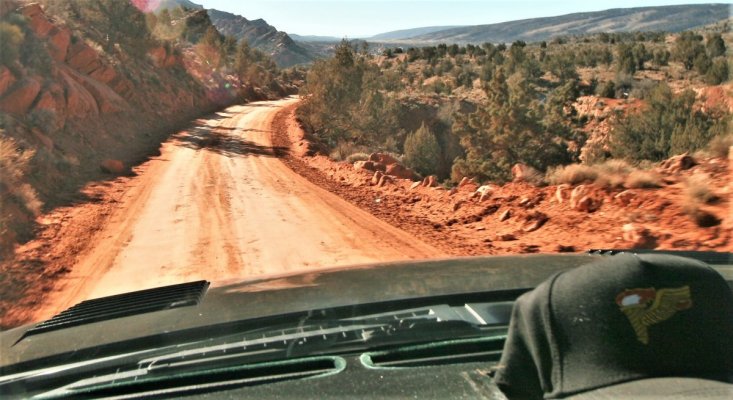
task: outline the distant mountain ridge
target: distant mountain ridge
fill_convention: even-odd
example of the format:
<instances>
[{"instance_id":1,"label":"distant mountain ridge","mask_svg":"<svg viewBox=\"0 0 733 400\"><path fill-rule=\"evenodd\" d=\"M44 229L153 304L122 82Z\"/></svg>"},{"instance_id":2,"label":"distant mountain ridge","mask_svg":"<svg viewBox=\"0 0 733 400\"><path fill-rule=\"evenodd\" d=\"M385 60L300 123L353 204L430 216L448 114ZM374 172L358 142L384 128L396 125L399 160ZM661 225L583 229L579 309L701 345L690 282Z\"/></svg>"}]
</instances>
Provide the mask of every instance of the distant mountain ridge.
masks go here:
<instances>
[{"instance_id":1,"label":"distant mountain ridge","mask_svg":"<svg viewBox=\"0 0 733 400\"><path fill-rule=\"evenodd\" d=\"M280 68L311 62L315 57L311 52L297 43L286 33L278 30L262 19L250 20L242 16L227 12L208 8L207 12L210 20L220 33L233 36L239 40L244 39L253 47L270 55ZM158 8L172 9L180 6L188 9L203 10L204 7L189 0L162 0Z\"/></svg>"},{"instance_id":2,"label":"distant mountain ridge","mask_svg":"<svg viewBox=\"0 0 733 400\"><path fill-rule=\"evenodd\" d=\"M662 31L675 32L692 29L715 23L730 18L731 4L702 4L612 9L595 12L574 13L560 16L528 19L491 24L442 29L438 27L428 27L423 29L438 29L427 33L422 33L407 37L399 31L376 35L369 40L382 37L382 41L395 40L434 43L440 42L455 43L512 42L518 40L531 42L551 39L558 36L588 34L604 32ZM384 38L387 34L391 39Z\"/></svg>"},{"instance_id":3,"label":"distant mountain ridge","mask_svg":"<svg viewBox=\"0 0 733 400\"><path fill-rule=\"evenodd\" d=\"M423 27L408 29L397 30L378 34L365 39L372 40L400 40L433 33L451 29L467 27L465 26L432 26L430 27Z\"/></svg>"},{"instance_id":4,"label":"distant mountain ridge","mask_svg":"<svg viewBox=\"0 0 733 400\"><path fill-rule=\"evenodd\" d=\"M298 44L286 33L278 30L262 19L250 20L242 16L209 8L208 13L213 24L222 34L233 36L239 40L247 40L250 45L271 55L279 67L287 67L312 61L313 57L309 52Z\"/></svg>"}]
</instances>

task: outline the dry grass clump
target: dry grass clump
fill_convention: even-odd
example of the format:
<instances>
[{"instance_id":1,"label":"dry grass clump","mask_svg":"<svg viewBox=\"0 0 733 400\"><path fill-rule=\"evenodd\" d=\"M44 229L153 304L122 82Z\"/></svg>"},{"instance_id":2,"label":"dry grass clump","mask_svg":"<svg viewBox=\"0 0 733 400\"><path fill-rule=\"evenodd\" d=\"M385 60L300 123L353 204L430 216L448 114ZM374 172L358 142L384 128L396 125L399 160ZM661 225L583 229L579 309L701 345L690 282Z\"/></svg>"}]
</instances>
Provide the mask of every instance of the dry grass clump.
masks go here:
<instances>
[{"instance_id":1,"label":"dry grass clump","mask_svg":"<svg viewBox=\"0 0 733 400\"><path fill-rule=\"evenodd\" d=\"M650 171L635 170L637 171L633 171L629 174L624 182L624 187L633 189L640 188L658 188L662 186L662 181L660 175L654 172Z\"/></svg>"},{"instance_id":2,"label":"dry grass clump","mask_svg":"<svg viewBox=\"0 0 733 400\"><path fill-rule=\"evenodd\" d=\"M19 233L27 233L32 223L32 218L40 214L42 204L39 200L35 191L25 180L30 160L35 155L33 151L20 149L16 142L9 138L0 136L0 260L12 253L13 245Z\"/></svg>"},{"instance_id":3,"label":"dry grass clump","mask_svg":"<svg viewBox=\"0 0 733 400\"><path fill-rule=\"evenodd\" d=\"M719 198L710 186L710 177L703 173L698 173L688 177L685 181L685 197L683 205L683 210L699 227L709 227L719 225L722 221L717 216L703 209L702 205L713 203L719 200Z\"/></svg>"},{"instance_id":4,"label":"dry grass clump","mask_svg":"<svg viewBox=\"0 0 733 400\"><path fill-rule=\"evenodd\" d=\"M599 175L597 168L582 164L569 164L571 165L561 166L549 169L547 173L547 181L551 184L556 185L563 184L578 185L576 184L596 182Z\"/></svg>"},{"instance_id":5,"label":"dry grass clump","mask_svg":"<svg viewBox=\"0 0 733 400\"><path fill-rule=\"evenodd\" d=\"M329 158L336 161L345 161L347 157L356 153L369 153L369 149L364 146L356 145L350 142L342 141L337 144L331 151L329 154Z\"/></svg>"},{"instance_id":6,"label":"dry grass clump","mask_svg":"<svg viewBox=\"0 0 733 400\"><path fill-rule=\"evenodd\" d=\"M346 157L345 161L352 164L357 161L366 161L369 159L369 155L363 152L357 152L359 153L354 153Z\"/></svg>"},{"instance_id":7,"label":"dry grass clump","mask_svg":"<svg viewBox=\"0 0 733 400\"><path fill-rule=\"evenodd\" d=\"M702 173L694 174L685 180L685 194L687 203L693 203L710 204L720 199L715 193L710 186L710 177Z\"/></svg>"},{"instance_id":8,"label":"dry grass clump","mask_svg":"<svg viewBox=\"0 0 733 400\"><path fill-rule=\"evenodd\" d=\"M727 158L729 156L730 148L733 147L733 134L729 134L727 135L720 135L715 137L708 143L706 151L712 156L715 157Z\"/></svg>"},{"instance_id":9,"label":"dry grass clump","mask_svg":"<svg viewBox=\"0 0 733 400\"><path fill-rule=\"evenodd\" d=\"M595 183L603 187L619 188L624 186L628 176L635 170L630 164L623 160L612 159L593 166L599 170L599 175Z\"/></svg>"},{"instance_id":10,"label":"dry grass clump","mask_svg":"<svg viewBox=\"0 0 733 400\"><path fill-rule=\"evenodd\" d=\"M657 188L662 186L662 179L660 175L652 171L637 169L625 161L621 160L608 160L602 163L590 165L578 164L573 164L552 169L548 171L547 179L550 184L566 184L575 185L583 183L593 183L601 187L608 188Z\"/></svg>"}]
</instances>

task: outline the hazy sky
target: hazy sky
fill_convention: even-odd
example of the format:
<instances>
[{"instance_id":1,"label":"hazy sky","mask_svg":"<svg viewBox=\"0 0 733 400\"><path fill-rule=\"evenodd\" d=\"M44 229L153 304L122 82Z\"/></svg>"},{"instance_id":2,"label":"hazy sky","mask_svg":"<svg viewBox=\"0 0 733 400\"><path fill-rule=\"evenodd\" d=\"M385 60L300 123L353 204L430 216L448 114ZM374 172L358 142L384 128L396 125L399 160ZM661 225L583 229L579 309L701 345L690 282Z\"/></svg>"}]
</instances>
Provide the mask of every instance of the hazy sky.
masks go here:
<instances>
[{"instance_id":1,"label":"hazy sky","mask_svg":"<svg viewBox=\"0 0 733 400\"><path fill-rule=\"evenodd\" d=\"M426 26L487 24L512 20L559 15L576 12L605 10L611 8L618 8L695 3L711 3L716 1L676 0L657 1L627 0L592 0L554 1L544 0L524 1L464 0L442 1L401 0L395 1L373 0L348 0L334 1L312 0L192 0L209 8L213 8L241 15L249 19L262 18L279 30L302 35L322 35L354 38L370 36L388 31Z\"/></svg>"}]
</instances>

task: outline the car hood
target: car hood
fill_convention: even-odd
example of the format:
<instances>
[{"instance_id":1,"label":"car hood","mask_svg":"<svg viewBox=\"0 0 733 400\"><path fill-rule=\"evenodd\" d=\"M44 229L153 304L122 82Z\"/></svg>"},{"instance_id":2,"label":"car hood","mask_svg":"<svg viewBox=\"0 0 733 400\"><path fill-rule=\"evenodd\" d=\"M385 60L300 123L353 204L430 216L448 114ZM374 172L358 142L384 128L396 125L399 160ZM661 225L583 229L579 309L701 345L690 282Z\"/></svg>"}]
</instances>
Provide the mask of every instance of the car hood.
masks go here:
<instances>
[{"instance_id":1,"label":"car hood","mask_svg":"<svg viewBox=\"0 0 733 400\"><path fill-rule=\"evenodd\" d=\"M174 332L211 327L211 337L232 333L224 331L227 323L304 311L411 298L534 287L554 273L588 263L602 256L586 254L557 254L459 258L413 262L382 263L267 277L236 282L214 282L197 305L143 313L26 336L26 332L37 325L28 325L0 333L0 371L8 372L7 367L16 364L39 363L63 354L65 361L75 360L74 354L89 349L98 349L118 343L131 343L140 338L155 338L144 342L149 346L176 345L172 338Z\"/></svg>"}]
</instances>

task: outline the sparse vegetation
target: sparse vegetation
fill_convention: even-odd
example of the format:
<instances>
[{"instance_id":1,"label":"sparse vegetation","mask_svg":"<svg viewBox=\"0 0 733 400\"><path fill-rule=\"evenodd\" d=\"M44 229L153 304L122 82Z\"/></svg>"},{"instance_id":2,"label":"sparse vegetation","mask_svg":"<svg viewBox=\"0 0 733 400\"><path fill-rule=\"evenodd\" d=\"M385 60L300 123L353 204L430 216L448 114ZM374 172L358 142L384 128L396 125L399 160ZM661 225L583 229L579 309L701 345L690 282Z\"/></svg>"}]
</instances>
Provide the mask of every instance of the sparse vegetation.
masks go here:
<instances>
[{"instance_id":1,"label":"sparse vegetation","mask_svg":"<svg viewBox=\"0 0 733 400\"><path fill-rule=\"evenodd\" d=\"M636 171L632 171L628 176L624 184L625 188L639 188L643 189L658 188L662 186L661 177L657 173L650 171L644 171L638 170Z\"/></svg>"},{"instance_id":2,"label":"sparse vegetation","mask_svg":"<svg viewBox=\"0 0 733 400\"><path fill-rule=\"evenodd\" d=\"M365 153L361 152L357 152L359 153L354 153L346 157L345 161L352 164L357 161L365 161L369 159L369 155Z\"/></svg>"},{"instance_id":3,"label":"sparse vegetation","mask_svg":"<svg viewBox=\"0 0 733 400\"><path fill-rule=\"evenodd\" d=\"M12 66L18 58L20 53L20 47L24 40L24 36L22 31L19 26L4 21L0 23L0 64L7 66Z\"/></svg>"},{"instance_id":4,"label":"sparse vegetation","mask_svg":"<svg viewBox=\"0 0 733 400\"><path fill-rule=\"evenodd\" d=\"M633 161L647 160L660 161L673 155L696 150L705 147L713 137L725 131L727 124L727 118L717 118L713 115L704 113L694 106L696 95L690 89L676 95L666 83L659 83L649 94L645 108L641 111L624 117L619 117L613 126L611 137L611 152L613 156Z\"/></svg>"},{"instance_id":5,"label":"sparse vegetation","mask_svg":"<svg viewBox=\"0 0 733 400\"><path fill-rule=\"evenodd\" d=\"M433 132L423 123L417 131L407 136L404 145L404 160L407 165L423 176L432 175L437 172L437 165L436 161L442 158L440 146Z\"/></svg>"},{"instance_id":6,"label":"sparse vegetation","mask_svg":"<svg viewBox=\"0 0 733 400\"><path fill-rule=\"evenodd\" d=\"M440 149L433 153L438 175L457 181L465 176L484 181L504 182L510 179L510 167L516 163L526 164L544 173L550 168L577 162L588 138L587 127L596 127L601 122L611 128L605 140L588 142L594 157L585 157L583 162L595 164L587 169L572 167L560 181L594 180L605 186L623 187L631 170L615 173L603 171L606 159L620 159L638 165L647 161L656 162L677 154L703 149L715 138L726 133L729 114L721 109L699 107L700 97L691 90L681 90L678 80L691 81L698 87L728 81L728 67L725 57L726 38L715 32L702 35L692 32L679 34L670 43L663 32L620 33L565 37L542 43L516 42L510 45L439 45L407 49L403 52L380 50L382 60L375 63L372 56L357 52L347 41L340 45L334 59L317 63L311 70L303 94L310 95L299 113L307 129L333 150L342 140L367 147L369 151L386 150L407 154L407 132L415 132L423 123L432 130ZM579 115L575 107L579 96L588 94L614 99L610 115ZM436 110L456 101L463 101L462 106L436 120ZM638 179L629 185L655 185L653 180Z\"/></svg>"},{"instance_id":7,"label":"sparse vegetation","mask_svg":"<svg viewBox=\"0 0 733 400\"><path fill-rule=\"evenodd\" d=\"M710 183L710 177L703 173L698 173L692 175L685 180L685 186L686 204L693 204L697 203L701 204L707 204L718 200L719 198L712 189Z\"/></svg>"},{"instance_id":8,"label":"sparse vegetation","mask_svg":"<svg viewBox=\"0 0 733 400\"><path fill-rule=\"evenodd\" d=\"M590 183L594 182L598 179L599 175L598 169L588 165L578 164L572 164L568 165L549 169L547 175L547 179L549 183L554 185L565 184L575 185L583 183Z\"/></svg>"},{"instance_id":9,"label":"sparse vegetation","mask_svg":"<svg viewBox=\"0 0 733 400\"><path fill-rule=\"evenodd\" d=\"M34 155L33 151L20 148L16 141L5 136L4 131L0 130L0 210L3 210L0 214L0 259L12 255L13 245L17 239L26 239L30 233L28 221L32 219L40 213L42 204L38 199L37 194L27 181L27 175L29 171L29 164Z\"/></svg>"}]
</instances>

